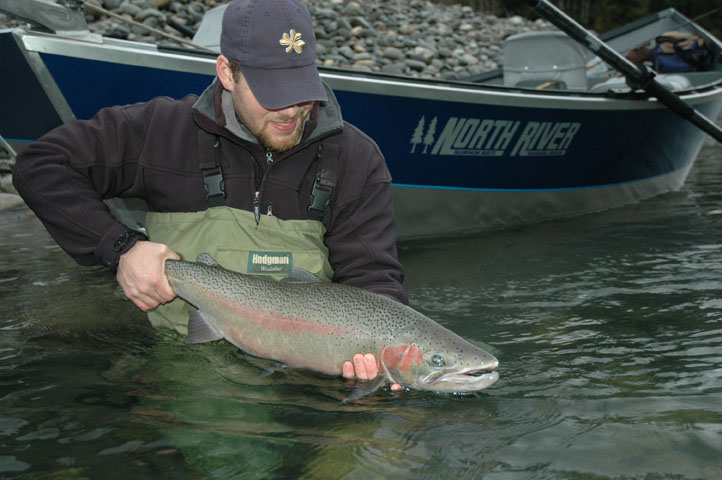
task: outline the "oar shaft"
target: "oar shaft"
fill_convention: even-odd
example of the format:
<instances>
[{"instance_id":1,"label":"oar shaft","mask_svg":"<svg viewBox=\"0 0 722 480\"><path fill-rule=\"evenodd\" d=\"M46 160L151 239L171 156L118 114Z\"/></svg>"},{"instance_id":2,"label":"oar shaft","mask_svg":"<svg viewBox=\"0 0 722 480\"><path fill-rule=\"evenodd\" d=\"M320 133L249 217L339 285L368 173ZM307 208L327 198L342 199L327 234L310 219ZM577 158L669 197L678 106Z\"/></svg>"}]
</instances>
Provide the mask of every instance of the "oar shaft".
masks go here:
<instances>
[{"instance_id":1,"label":"oar shaft","mask_svg":"<svg viewBox=\"0 0 722 480\"><path fill-rule=\"evenodd\" d=\"M625 57L611 48L595 35L587 30L561 10L546 0L527 0L528 4L538 13L569 36L589 49L611 66L624 75L632 89L643 89L653 96L661 103L722 143L722 129L709 119L687 104L676 95L657 81L654 77L654 73L645 68L639 68Z\"/></svg>"},{"instance_id":2,"label":"oar shaft","mask_svg":"<svg viewBox=\"0 0 722 480\"><path fill-rule=\"evenodd\" d=\"M652 78L644 87L645 90L659 101L677 114L717 140L722 144L722 129L711 120L686 103L675 94L659 83L656 79Z\"/></svg>"}]
</instances>

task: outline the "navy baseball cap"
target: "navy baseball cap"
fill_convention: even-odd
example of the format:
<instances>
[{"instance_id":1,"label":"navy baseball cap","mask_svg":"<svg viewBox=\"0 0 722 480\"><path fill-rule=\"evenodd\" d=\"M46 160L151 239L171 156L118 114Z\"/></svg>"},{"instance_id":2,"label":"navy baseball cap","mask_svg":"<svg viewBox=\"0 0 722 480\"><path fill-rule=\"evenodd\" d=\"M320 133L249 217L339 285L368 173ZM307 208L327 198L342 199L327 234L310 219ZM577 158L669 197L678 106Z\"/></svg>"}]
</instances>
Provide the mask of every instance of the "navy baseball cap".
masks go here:
<instances>
[{"instance_id":1,"label":"navy baseball cap","mask_svg":"<svg viewBox=\"0 0 722 480\"><path fill-rule=\"evenodd\" d=\"M297 0L232 0L223 14L220 48L222 55L238 65L252 92L261 105L268 109L273 110L311 101L328 101L327 95L316 66L316 43L312 19L306 7Z\"/></svg>"}]
</instances>

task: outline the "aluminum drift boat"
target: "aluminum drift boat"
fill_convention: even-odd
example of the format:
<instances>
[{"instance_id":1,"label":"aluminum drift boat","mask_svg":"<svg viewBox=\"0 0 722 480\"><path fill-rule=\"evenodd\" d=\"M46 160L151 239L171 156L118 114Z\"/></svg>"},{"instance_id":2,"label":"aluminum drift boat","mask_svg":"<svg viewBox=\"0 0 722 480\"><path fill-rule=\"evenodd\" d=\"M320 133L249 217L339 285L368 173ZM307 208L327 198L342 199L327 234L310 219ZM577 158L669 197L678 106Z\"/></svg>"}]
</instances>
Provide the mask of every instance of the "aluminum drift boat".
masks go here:
<instances>
[{"instance_id":1,"label":"aluminum drift boat","mask_svg":"<svg viewBox=\"0 0 722 480\"><path fill-rule=\"evenodd\" d=\"M707 135L643 92L630 92L622 78L617 78L582 47L560 32L537 32L512 36L506 40L504 69L461 81L442 81L320 67L323 79L333 88L347 120L363 129L379 143L393 176L399 240L457 235L582 214L617 207L681 188ZM142 101L161 95L179 98L188 93L200 93L212 80L215 70L215 54L207 51L164 47L105 38L88 33L82 13L44 0L0 0L0 10L25 18L46 31L32 27L0 31L0 50L7 74L0 76L0 134L17 150L63 122L88 118L102 107ZM721 41L671 8L600 37L619 53L650 42L665 31L679 30L701 35L717 60L708 71L656 76L659 81L708 118L716 119L722 108ZM209 11L193 42L217 51L222 7Z\"/></svg>"}]
</instances>

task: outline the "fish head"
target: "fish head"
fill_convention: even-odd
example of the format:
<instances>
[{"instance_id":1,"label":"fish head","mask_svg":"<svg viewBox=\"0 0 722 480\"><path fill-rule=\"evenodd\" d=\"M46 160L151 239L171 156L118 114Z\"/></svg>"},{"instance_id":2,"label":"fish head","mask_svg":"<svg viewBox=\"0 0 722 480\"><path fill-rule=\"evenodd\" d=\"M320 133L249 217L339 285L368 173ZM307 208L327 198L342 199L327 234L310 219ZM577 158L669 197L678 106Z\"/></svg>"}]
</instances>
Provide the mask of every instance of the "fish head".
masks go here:
<instances>
[{"instance_id":1,"label":"fish head","mask_svg":"<svg viewBox=\"0 0 722 480\"><path fill-rule=\"evenodd\" d=\"M413 389L455 393L473 392L486 388L495 383L499 377L495 370L499 363L495 357L481 348L444 329L425 335L403 335L381 349L379 356L379 366L391 382Z\"/></svg>"}]
</instances>

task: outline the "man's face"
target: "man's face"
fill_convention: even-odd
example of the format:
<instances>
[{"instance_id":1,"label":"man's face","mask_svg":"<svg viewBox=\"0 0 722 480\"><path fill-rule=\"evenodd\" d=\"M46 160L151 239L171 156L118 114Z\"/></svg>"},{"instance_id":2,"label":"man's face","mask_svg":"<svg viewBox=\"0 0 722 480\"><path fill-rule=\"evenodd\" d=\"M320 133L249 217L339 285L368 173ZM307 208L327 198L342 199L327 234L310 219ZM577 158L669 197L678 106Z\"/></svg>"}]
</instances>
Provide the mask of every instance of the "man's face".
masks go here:
<instances>
[{"instance_id":1,"label":"man's face","mask_svg":"<svg viewBox=\"0 0 722 480\"><path fill-rule=\"evenodd\" d=\"M239 74L237 79L234 79L231 91L234 107L237 115L240 120L256 137L265 147L273 151L282 152L290 149L297 144L303 132L304 121L312 109L313 102L308 102L283 108L278 110L268 110L259 103L250 89L243 75Z\"/></svg>"}]
</instances>

